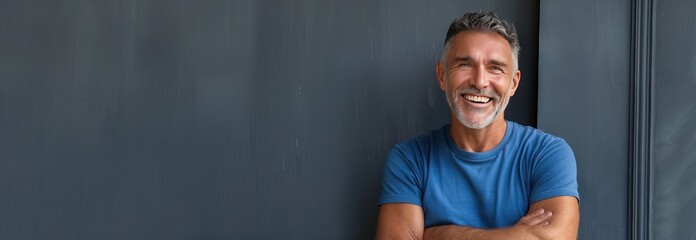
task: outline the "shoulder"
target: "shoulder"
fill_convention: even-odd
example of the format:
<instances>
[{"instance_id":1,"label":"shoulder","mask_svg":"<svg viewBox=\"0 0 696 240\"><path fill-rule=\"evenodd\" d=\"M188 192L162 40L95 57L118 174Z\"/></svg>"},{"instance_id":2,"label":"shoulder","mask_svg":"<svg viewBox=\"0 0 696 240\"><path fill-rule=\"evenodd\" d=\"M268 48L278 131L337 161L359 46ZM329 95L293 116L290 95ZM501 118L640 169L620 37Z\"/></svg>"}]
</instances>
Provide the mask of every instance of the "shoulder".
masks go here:
<instances>
[{"instance_id":1,"label":"shoulder","mask_svg":"<svg viewBox=\"0 0 696 240\"><path fill-rule=\"evenodd\" d=\"M394 145L390 151L386 159L386 166L406 166L412 171L424 174L427 170L431 160L433 153L437 151L447 144L445 132L450 128L447 124L439 129L433 130L429 133L405 140Z\"/></svg>"},{"instance_id":2,"label":"shoulder","mask_svg":"<svg viewBox=\"0 0 696 240\"><path fill-rule=\"evenodd\" d=\"M547 151L556 149L557 150L561 149L571 151L570 147L566 141L562 138L545 132L539 129L533 127L522 125L518 123L513 122L509 122L513 130L512 137L514 142L522 147L526 149L533 150L532 152L541 153Z\"/></svg>"},{"instance_id":3,"label":"shoulder","mask_svg":"<svg viewBox=\"0 0 696 240\"><path fill-rule=\"evenodd\" d=\"M412 203L421 206L422 204L421 200L427 177L428 165L431 150L438 141L438 135L442 133L442 130L435 130L428 134L423 135L403 141L397 144L390 150L385 163L384 170L382 196L379 201L379 204L398 202Z\"/></svg>"},{"instance_id":4,"label":"shoulder","mask_svg":"<svg viewBox=\"0 0 696 240\"><path fill-rule=\"evenodd\" d=\"M538 173L541 171L545 171L555 167L575 168L575 156L570 146L563 138L547 133L533 127L525 126L512 122L513 134L512 132L511 148L518 153L521 158L526 162L525 166L534 173Z\"/></svg>"},{"instance_id":5,"label":"shoulder","mask_svg":"<svg viewBox=\"0 0 696 240\"><path fill-rule=\"evenodd\" d=\"M564 139L542 131L538 129L513 123L516 132L515 134L523 156L528 160L526 166L530 179L531 193L530 198L531 202L535 202L557 196L572 196L579 199L579 194L577 190L577 170L575 157L569 145Z\"/></svg>"},{"instance_id":6,"label":"shoulder","mask_svg":"<svg viewBox=\"0 0 696 240\"><path fill-rule=\"evenodd\" d=\"M538 129L513 123L515 128L516 133L517 143L524 156L530 161L530 165L533 175L558 172L575 171L576 166L574 153L568 143L562 138L544 132Z\"/></svg>"},{"instance_id":7,"label":"shoulder","mask_svg":"<svg viewBox=\"0 0 696 240\"><path fill-rule=\"evenodd\" d=\"M391 151L402 155L406 157L424 157L428 156L433 148L441 144L446 144L445 139L445 132L448 128L448 124L439 129L433 130L431 132L409 139L405 140L394 145Z\"/></svg>"}]
</instances>

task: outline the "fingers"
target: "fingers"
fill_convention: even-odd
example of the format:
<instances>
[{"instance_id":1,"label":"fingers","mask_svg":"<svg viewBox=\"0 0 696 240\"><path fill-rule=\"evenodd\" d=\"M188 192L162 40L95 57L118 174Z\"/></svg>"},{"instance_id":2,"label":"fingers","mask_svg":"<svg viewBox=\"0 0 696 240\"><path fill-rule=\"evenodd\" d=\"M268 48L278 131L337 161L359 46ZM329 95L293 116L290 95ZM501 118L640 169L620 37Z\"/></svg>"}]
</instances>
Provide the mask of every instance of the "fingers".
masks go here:
<instances>
[{"instance_id":1,"label":"fingers","mask_svg":"<svg viewBox=\"0 0 696 240\"><path fill-rule=\"evenodd\" d=\"M547 225L550 223L546 220L552 216L552 212L548 211L545 211L544 209L540 209L538 210L528 214L521 218L518 222L518 224L529 225Z\"/></svg>"},{"instance_id":2,"label":"fingers","mask_svg":"<svg viewBox=\"0 0 696 240\"><path fill-rule=\"evenodd\" d=\"M544 209L540 209L536 211L535 211L524 216L520 219L520 222L526 222L524 223L531 221L540 216L544 215L545 211Z\"/></svg>"}]
</instances>

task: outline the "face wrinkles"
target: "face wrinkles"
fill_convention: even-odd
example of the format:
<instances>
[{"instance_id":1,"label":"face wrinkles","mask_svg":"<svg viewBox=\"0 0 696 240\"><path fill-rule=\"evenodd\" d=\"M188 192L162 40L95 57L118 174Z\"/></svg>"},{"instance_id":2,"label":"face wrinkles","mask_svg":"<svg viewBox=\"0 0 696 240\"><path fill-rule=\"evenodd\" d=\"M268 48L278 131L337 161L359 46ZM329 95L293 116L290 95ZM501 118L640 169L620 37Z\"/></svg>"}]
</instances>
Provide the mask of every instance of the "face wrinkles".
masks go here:
<instances>
[{"instance_id":1,"label":"face wrinkles","mask_svg":"<svg viewBox=\"0 0 696 240\"><path fill-rule=\"evenodd\" d=\"M453 114L466 128L481 129L489 125L503 113L513 92L514 82L514 71L511 66L512 53L507 42L499 36L486 33L473 32L455 36L449 54L452 56L447 56L442 76L448 102ZM502 57L508 55L508 58Z\"/></svg>"}]
</instances>

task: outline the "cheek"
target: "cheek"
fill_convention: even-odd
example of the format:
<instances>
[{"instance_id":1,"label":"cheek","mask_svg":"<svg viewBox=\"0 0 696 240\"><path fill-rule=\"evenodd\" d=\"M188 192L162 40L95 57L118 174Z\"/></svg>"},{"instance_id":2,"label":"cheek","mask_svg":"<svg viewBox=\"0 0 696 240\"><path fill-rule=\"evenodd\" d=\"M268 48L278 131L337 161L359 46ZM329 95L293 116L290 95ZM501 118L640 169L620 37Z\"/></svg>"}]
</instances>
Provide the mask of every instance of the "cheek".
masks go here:
<instances>
[{"instance_id":1,"label":"cheek","mask_svg":"<svg viewBox=\"0 0 696 240\"><path fill-rule=\"evenodd\" d=\"M460 71L455 71L445 77L447 78L445 78L450 87L455 86L455 87L460 85L464 82L470 77L468 72Z\"/></svg>"},{"instance_id":2,"label":"cheek","mask_svg":"<svg viewBox=\"0 0 696 240\"><path fill-rule=\"evenodd\" d=\"M491 81L495 83L495 87L497 91L501 94L507 95L511 95L513 93L512 84L513 84L511 80L512 79L507 79L503 77L498 77L500 78L494 78L496 79Z\"/></svg>"}]
</instances>

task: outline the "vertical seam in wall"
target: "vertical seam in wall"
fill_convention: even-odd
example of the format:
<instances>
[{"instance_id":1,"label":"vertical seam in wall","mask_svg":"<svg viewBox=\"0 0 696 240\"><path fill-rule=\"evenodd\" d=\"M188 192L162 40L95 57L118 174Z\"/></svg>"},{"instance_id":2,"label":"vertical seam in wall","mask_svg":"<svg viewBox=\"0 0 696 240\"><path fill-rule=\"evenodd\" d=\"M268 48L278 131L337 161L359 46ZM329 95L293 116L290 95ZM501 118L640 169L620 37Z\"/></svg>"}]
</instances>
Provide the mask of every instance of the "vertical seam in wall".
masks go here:
<instances>
[{"instance_id":1,"label":"vertical seam in wall","mask_svg":"<svg viewBox=\"0 0 696 240\"><path fill-rule=\"evenodd\" d=\"M536 128L538 127L539 103L539 79L540 74L539 70L540 56L540 42L541 20L541 5L540 1L536 1L536 23L536 60L537 66L535 70L536 72L536 83L534 87L534 91L533 95L534 101L532 105L533 109L533 113L531 117L532 118L531 125Z\"/></svg>"},{"instance_id":2,"label":"vertical seam in wall","mask_svg":"<svg viewBox=\"0 0 696 240\"><path fill-rule=\"evenodd\" d=\"M650 240L650 229L651 225L650 216L651 182L650 178L652 139L652 111L653 105L652 100L653 92L652 88L653 74L653 56L652 52L653 46L654 7L653 0L633 0L632 5L632 54L631 58L632 64L631 69L631 125L629 169L630 182L629 191L629 219L630 223L629 238L633 240Z\"/></svg>"}]
</instances>

